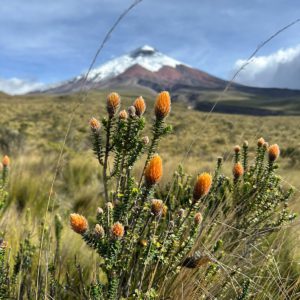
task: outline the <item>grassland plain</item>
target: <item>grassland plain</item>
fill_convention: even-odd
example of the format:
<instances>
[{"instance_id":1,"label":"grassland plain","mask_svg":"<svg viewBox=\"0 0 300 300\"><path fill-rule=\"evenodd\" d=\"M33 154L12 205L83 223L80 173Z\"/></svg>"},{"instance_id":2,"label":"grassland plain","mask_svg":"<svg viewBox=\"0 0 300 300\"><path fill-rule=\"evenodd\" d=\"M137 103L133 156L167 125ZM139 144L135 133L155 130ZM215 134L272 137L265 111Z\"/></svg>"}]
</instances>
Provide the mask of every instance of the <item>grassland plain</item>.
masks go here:
<instances>
[{"instance_id":1,"label":"grassland plain","mask_svg":"<svg viewBox=\"0 0 300 300\"><path fill-rule=\"evenodd\" d=\"M46 208L47 199L59 152L73 108L79 102L79 95L33 95L12 97L0 94L1 115L0 126L0 139L1 153L8 153L12 160L9 190L10 196L1 225L1 230L7 233L11 244L16 245L23 233L20 229L24 223L25 210L29 208L31 212L33 225L37 228ZM160 153L164 161L164 178L162 184L169 181L178 164L182 163L187 173L194 175L201 171L213 171L217 156L223 156L225 161L225 171L229 176L231 172L233 156L232 147L237 144L242 144L245 139L249 141L250 152L254 153L257 139L262 136L271 143L278 143L281 148L281 173L284 177L286 185L295 187L296 195L292 204L293 210L300 213L299 197L300 139L299 116L271 116L259 117L243 115L231 115L215 113L209 114L186 108L184 104L175 101L172 105L172 112L168 120L173 127L173 134L160 144ZM50 209L59 212L64 220L70 211L78 211L88 215L95 211L102 198L103 191L97 179L101 178L101 174L97 171L97 164L91 151L87 152L90 147L88 120L98 111L100 115L104 113L107 91L89 93L87 100L79 106L75 112L62 163L54 189L55 193ZM80 255L83 265L88 262L93 254L83 247L79 237L70 236L70 231L65 230L63 239L69 242L61 246L64 257L71 257L79 253L89 253L89 255ZM121 90L123 107L129 106L138 94L143 94L147 104L146 117L151 118L155 96L149 92L134 90ZM296 234L294 239L290 243L294 251L300 243ZM141 172L138 165L135 172ZM84 269L87 277L88 270Z\"/></svg>"}]
</instances>

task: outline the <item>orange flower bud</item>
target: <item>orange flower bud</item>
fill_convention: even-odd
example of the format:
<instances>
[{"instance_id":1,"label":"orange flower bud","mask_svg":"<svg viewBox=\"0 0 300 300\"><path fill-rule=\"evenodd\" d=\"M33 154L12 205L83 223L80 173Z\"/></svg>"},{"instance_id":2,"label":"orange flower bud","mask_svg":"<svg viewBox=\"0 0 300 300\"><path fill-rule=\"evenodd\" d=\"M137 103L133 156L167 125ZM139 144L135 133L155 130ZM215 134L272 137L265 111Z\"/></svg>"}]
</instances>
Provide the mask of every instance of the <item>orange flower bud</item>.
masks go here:
<instances>
[{"instance_id":1,"label":"orange flower bud","mask_svg":"<svg viewBox=\"0 0 300 300\"><path fill-rule=\"evenodd\" d=\"M124 235L124 227L120 222L116 222L112 227L111 230L113 237L118 238L122 238Z\"/></svg>"},{"instance_id":2,"label":"orange flower bud","mask_svg":"<svg viewBox=\"0 0 300 300\"><path fill-rule=\"evenodd\" d=\"M113 208L114 207L112 202L108 202L107 201L106 206L108 210L112 210Z\"/></svg>"},{"instance_id":3,"label":"orange flower bud","mask_svg":"<svg viewBox=\"0 0 300 300\"><path fill-rule=\"evenodd\" d=\"M71 227L76 233L83 234L87 231L88 227L88 223L86 219L82 215L74 213L70 214L70 223Z\"/></svg>"},{"instance_id":4,"label":"orange flower bud","mask_svg":"<svg viewBox=\"0 0 300 300\"><path fill-rule=\"evenodd\" d=\"M96 224L94 228L94 234L99 237L103 237L105 234L104 228L100 225L98 224Z\"/></svg>"},{"instance_id":5,"label":"orange flower bud","mask_svg":"<svg viewBox=\"0 0 300 300\"><path fill-rule=\"evenodd\" d=\"M262 147L265 142L264 137L263 139L262 137L258 139L257 142L258 147Z\"/></svg>"},{"instance_id":6,"label":"orange flower bud","mask_svg":"<svg viewBox=\"0 0 300 300\"><path fill-rule=\"evenodd\" d=\"M280 149L278 145L276 144L271 145L268 149L268 153L269 159L272 163L273 162L278 159L278 158L280 154Z\"/></svg>"},{"instance_id":7,"label":"orange flower bud","mask_svg":"<svg viewBox=\"0 0 300 300\"><path fill-rule=\"evenodd\" d=\"M151 202L151 211L155 216L159 216L163 213L163 209L164 205L162 200L154 199Z\"/></svg>"},{"instance_id":8,"label":"orange flower bud","mask_svg":"<svg viewBox=\"0 0 300 300\"><path fill-rule=\"evenodd\" d=\"M127 114L126 110L122 110L119 114L119 119L124 120L126 120L128 118L128 114Z\"/></svg>"},{"instance_id":9,"label":"orange flower bud","mask_svg":"<svg viewBox=\"0 0 300 300\"><path fill-rule=\"evenodd\" d=\"M104 212L102 208L100 207L98 207L97 210L97 215L102 215Z\"/></svg>"},{"instance_id":10,"label":"orange flower bud","mask_svg":"<svg viewBox=\"0 0 300 300\"><path fill-rule=\"evenodd\" d=\"M234 151L235 153L239 153L241 149L239 145L237 145L234 147Z\"/></svg>"},{"instance_id":11,"label":"orange flower bud","mask_svg":"<svg viewBox=\"0 0 300 300\"><path fill-rule=\"evenodd\" d=\"M194 200L198 200L202 197L208 194L210 190L212 182L212 178L210 174L208 173L202 173L202 174L198 176L194 188L193 196Z\"/></svg>"},{"instance_id":12,"label":"orange flower bud","mask_svg":"<svg viewBox=\"0 0 300 300\"><path fill-rule=\"evenodd\" d=\"M10 163L10 158L6 155L5 155L2 160L2 164L4 167L8 167Z\"/></svg>"},{"instance_id":13,"label":"orange flower bud","mask_svg":"<svg viewBox=\"0 0 300 300\"><path fill-rule=\"evenodd\" d=\"M149 161L145 170L145 178L146 184L151 185L153 185L159 182L162 176L163 171L162 162L162 161L159 155L155 154Z\"/></svg>"},{"instance_id":14,"label":"orange flower bud","mask_svg":"<svg viewBox=\"0 0 300 300\"><path fill-rule=\"evenodd\" d=\"M150 141L148 136L144 136L142 139L142 141L144 145L148 145Z\"/></svg>"},{"instance_id":15,"label":"orange flower bud","mask_svg":"<svg viewBox=\"0 0 300 300\"><path fill-rule=\"evenodd\" d=\"M163 119L169 115L171 108L171 99L169 93L166 91L162 91L164 92L159 93L156 100L155 107L155 114L157 119Z\"/></svg>"},{"instance_id":16,"label":"orange flower bud","mask_svg":"<svg viewBox=\"0 0 300 300\"><path fill-rule=\"evenodd\" d=\"M146 109L146 105L144 100L142 96L139 97L134 101L133 106L135 107L136 111L136 115L140 117L143 115Z\"/></svg>"},{"instance_id":17,"label":"orange flower bud","mask_svg":"<svg viewBox=\"0 0 300 300\"><path fill-rule=\"evenodd\" d=\"M196 213L194 217L194 221L195 225L200 225L202 222L203 218L201 213L199 212L197 213Z\"/></svg>"},{"instance_id":18,"label":"orange flower bud","mask_svg":"<svg viewBox=\"0 0 300 300\"><path fill-rule=\"evenodd\" d=\"M91 128L95 130L99 130L101 126L100 127L100 122L95 118L94 117L90 119L89 123Z\"/></svg>"},{"instance_id":19,"label":"orange flower bud","mask_svg":"<svg viewBox=\"0 0 300 300\"><path fill-rule=\"evenodd\" d=\"M109 94L107 98L107 111L109 115L111 118L115 115L118 110L120 106L120 97L117 93L113 92Z\"/></svg>"},{"instance_id":20,"label":"orange flower bud","mask_svg":"<svg viewBox=\"0 0 300 300\"><path fill-rule=\"evenodd\" d=\"M237 164L236 162L233 168L233 173L235 179L236 177L236 179L243 175L244 173L244 169L242 165L240 165L242 164L238 162Z\"/></svg>"}]
</instances>

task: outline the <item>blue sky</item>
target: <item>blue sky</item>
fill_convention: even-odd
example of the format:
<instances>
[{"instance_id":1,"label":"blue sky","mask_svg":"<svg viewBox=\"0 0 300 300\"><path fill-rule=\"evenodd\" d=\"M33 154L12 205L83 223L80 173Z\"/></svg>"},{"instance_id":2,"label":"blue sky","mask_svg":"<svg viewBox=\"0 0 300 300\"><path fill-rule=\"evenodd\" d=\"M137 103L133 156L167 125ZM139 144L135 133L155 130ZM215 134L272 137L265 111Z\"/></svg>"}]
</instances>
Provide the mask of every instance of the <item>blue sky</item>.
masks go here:
<instances>
[{"instance_id":1,"label":"blue sky","mask_svg":"<svg viewBox=\"0 0 300 300\"><path fill-rule=\"evenodd\" d=\"M125 18L113 34L97 62L97 66L114 57L130 51L144 44L148 44L176 59L220 77L227 79L233 72L253 51L257 45L283 26L300 17L300 0L253 0L249 1L233 0L144 0ZM133 1L125 0L1 0L0 13L0 89L5 90L6 86L12 85L16 90L25 85L30 86L40 83L52 83L76 76L86 70L100 42L109 28L120 14ZM257 59L249 69L244 71L238 80L243 83L262 86L276 86L300 88L300 22L273 40L259 52Z\"/></svg>"}]
</instances>

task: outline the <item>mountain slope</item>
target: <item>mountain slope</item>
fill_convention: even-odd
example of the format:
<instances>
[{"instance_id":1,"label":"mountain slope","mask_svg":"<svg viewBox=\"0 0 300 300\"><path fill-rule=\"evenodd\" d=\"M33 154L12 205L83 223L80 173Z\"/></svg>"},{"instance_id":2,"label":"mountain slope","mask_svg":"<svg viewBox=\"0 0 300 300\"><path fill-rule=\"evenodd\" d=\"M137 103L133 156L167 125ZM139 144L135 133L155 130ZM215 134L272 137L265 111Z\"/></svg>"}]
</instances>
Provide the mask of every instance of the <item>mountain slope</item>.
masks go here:
<instances>
[{"instance_id":1,"label":"mountain slope","mask_svg":"<svg viewBox=\"0 0 300 300\"><path fill-rule=\"evenodd\" d=\"M214 111L240 114L263 115L294 114L300 114L300 90L295 90L272 88L262 88L250 87L234 83L232 83L229 90L224 94L223 92L228 82L197 69L193 68L162 53L151 47L146 45L126 54L111 60L104 64L91 70L89 76L85 79L85 73L68 81L59 83L45 90L34 93L61 94L67 94L79 92L83 86L87 90L133 90L140 91L142 95L144 89L153 93L163 90L171 91L173 100L184 103L188 106L203 111L209 111L214 107ZM218 103L215 108L213 104Z\"/></svg>"},{"instance_id":2,"label":"mountain slope","mask_svg":"<svg viewBox=\"0 0 300 300\"><path fill-rule=\"evenodd\" d=\"M102 65L91 70L85 82L85 88L90 89L101 89L109 87L122 86L144 86L156 90L163 88L171 90L175 85L192 86L207 88L224 88L227 82L209 74L193 68L166 55L149 46L145 45L129 53L113 59ZM83 74L68 81L59 83L43 91L49 93L67 93L79 91L85 79L85 75Z\"/></svg>"}]
</instances>

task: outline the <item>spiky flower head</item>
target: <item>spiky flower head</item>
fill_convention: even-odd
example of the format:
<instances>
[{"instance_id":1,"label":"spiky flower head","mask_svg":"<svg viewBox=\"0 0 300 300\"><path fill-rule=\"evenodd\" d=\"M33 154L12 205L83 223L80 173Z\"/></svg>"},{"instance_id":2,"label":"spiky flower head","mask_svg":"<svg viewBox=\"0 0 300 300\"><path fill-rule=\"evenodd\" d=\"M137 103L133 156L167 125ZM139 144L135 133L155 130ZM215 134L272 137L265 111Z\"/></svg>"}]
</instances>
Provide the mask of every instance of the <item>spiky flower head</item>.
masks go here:
<instances>
[{"instance_id":1,"label":"spiky flower head","mask_svg":"<svg viewBox=\"0 0 300 300\"><path fill-rule=\"evenodd\" d=\"M156 154L149 161L145 170L145 181L147 185L153 185L159 182L161 178L163 173L162 160L158 154Z\"/></svg>"},{"instance_id":2,"label":"spiky flower head","mask_svg":"<svg viewBox=\"0 0 300 300\"><path fill-rule=\"evenodd\" d=\"M239 153L241 149L239 145L235 145L237 146L234 146L234 151L235 153Z\"/></svg>"},{"instance_id":3,"label":"spiky flower head","mask_svg":"<svg viewBox=\"0 0 300 300\"><path fill-rule=\"evenodd\" d=\"M135 117L136 115L136 110L134 106L130 106L129 108L128 106L128 113L131 118Z\"/></svg>"},{"instance_id":4,"label":"spiky flower head","mask_svg":"<svg viewBox=\"0 0 300 300\"><path fill-rule=\"evenodd\" d=\"M119 115L119 119L122 120L126 120L128 117L127 111L125 110L121 110L123 111L120 111Z\"/></svg>"},{"instance_id":5,"label":"spiky flower head","mask_svg":"<svg viewBox=\"0 0 300 300\"><path fill-rule=\"evenodd\" d=\"M144 145L148 145L150 141L148 136L144 136L142 139L142 141Z\"/></svg>"},{"instance_id":6,"label":"spiky flower head","mask_svg":"<svg viewBox=\"0 0 300 300\"><path fill-rule=\"evenodd\" d=\"M151 211L155 216L159 216L162 215L164 206L163 201L158 199L153 199L151 202Z\"/></svg>"},{"instance_id":7,"label":"spiky flower head","mask_svg":"<svg viewBox=\"0 0 300 300\"><path fill-rule=\"evenodd\" d=\"M118 239L123 237L124 235L124 227L120 222L116 222L116 224L115 222L111 228L111 232L114 238L118 238Z\"/></svg>"},{"instance_id":8,"label":"spiky flower head","mask_svg":"<svg viewBox=\"0 0 300 300\"><path fill-rule=\"evenodd\" d=\"M98 207L97 210L97 215L102 215L104 212L102 208L100 207Z\"/></svg>"},{"instance_id":9,"label":"spiky flower head","mask_svg":"<svg viewBox=\"0 0 300 300\"><path fill-rule=\"evenodd\" d=\"M146 105L144 100L142 96L139 97L134 101L133 106L135 107L136 111L136 115L140 117L143 115L146 109Z\"/></svg>"},{"instance_id":10,"label":"spiky flower head","mask_svg":"<svg viewBox=\"0 0 300 300\"><path fill-rule=\"evenodd\" d=\"M234 176L235 179L236 177L236 179L240 177L244 174L244 169L241 163L237 162L238 163L235 163L232 171Z\"/></svg>"},{"instance_id":11,"label":"spiky flower head","mask_svg":"<svg viewBox=\"0 0 300 300\"><path fill-rule=\"evenodd\" d=\"M262 147L265 142L264 138L262 137L258 139L257 142L258 147Z\"/></svg>"},{"instance_id":12,"label":"spiky flower head","mask_svg":"<svg viewBox=\"0 0 300 300\"><path fill-rule=\"evenodd\" d=\"M107 209L112 210L113 208L113 203L111 202L107 202L106 205Z\"/></svg>"},{"instance_id":13,"label":"spiky flower head","mask_svg":"<svg viewBox=\"0 0 300 300\"><path fill-rule=\"evenodd\" d=\"M71 227L76 233L83 234L87 231L88 227L88 223L85 217L79 214L73 213L71 214L70 215L70 223Z\"/></svg>"},{"instance_id":14,"label":"spiky flower head","mask_svg":"<svg viewBox=\"0 0 300 300\"><path fill-rule=\"evenodd\" d=\"M101 126L99 121L95 118L94 117L90 119L89 124L91 128L91 129L95 130L99 130Z\"/></svg>"},{"instance_id":15,"label":"spiky flower head","mask_svg":"<svg viewBox=\"0 0 300 300\"><path fill-rule=\"evenodd\" d=\"M194 200L198 200L202 197L208 194L210 190L212 183L212 176L208 173L204 172L198 176L194 187L193 196Z\"/></svg>"},{"instance_id":16,"label":"spiky flower head","mask_svg":"<svg viewBox=\"0 0 300 300\"><path fill-rule=\"evenodd\" d=\"M201 213L199 212L197 213L196 213L194 217L194 221L195 225L200 225L202 222L203 218Z\"/></svg>"},{"instance_id":17,"label":"spiky flower head","mask_svg":"<svg viewBox=\"0 0 300 300\"><path fill-rule=\"evenodd\" d=\"M276 161L278 158L280 154L280 149L278 145L276 144L271 145L268 149L268 152L269 160L272 162Z\"/></svg>"},{"instance_id":18,"label":"spiky flower head","mask_svg":"<svg viewBox=\"0 0 300 300\"><path fill-rule=\"evenodd\" d=\"M10 158L6 155L5 155L2 160L2 164L4 167L8 167L10 163Z\"/></svg>"},{"instance_id":19,"label":"spiky flower head","mask_svg":"<svg viewBox=\"0 0 300 300\"><path fill-rule=\"evenodd\" d=\"M114 117L114 116L118 110L120 106L120 95L115 92L113 92L109 94L107 98L107 111L109 115L110 118Z\"/></svg>"},{"instance_id":20,"label":"spiky flower head","mask_svg":"<svg viewBox=\"0 0 300 300\"><path fill-rule=\"evenodd\" d=\"M167 117L170 112L171 108L171 99L169 93L166 91L162 91L164 92L159 93L156 100L155 107L155 114L157 119L161 120Z\"/></svg>"},{"instance_id":21,"label":"spiky flower head","mask_svg":"<svg viewBox=\"0 0 300 300\"><path fill-rule=\"evenodd\" d=\"M98 237L102 237L106 234L105 233L103 226L99 225L101 224L96 224L94 228L94 234Z\"/></svg>"},{"instance_id":22,"label":"spiky flower head","mask_svg":"<svg viewBox=\"0 0 300 300\"><path fill-rule=\"evenodd\" d=\"M243 147L246 148L247 148L249 143L248 142L246 139L243 143Z\"/></svg>"}]
</instances>

